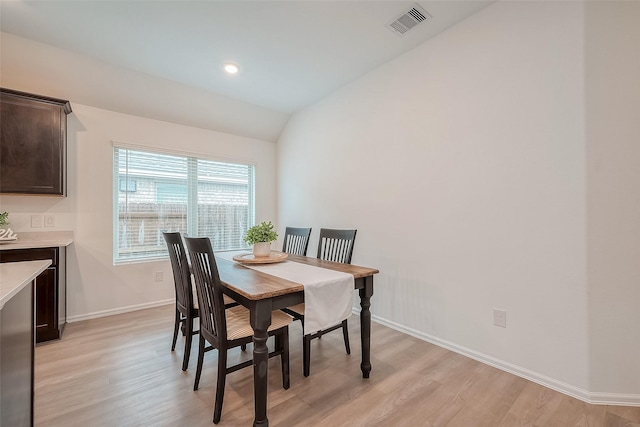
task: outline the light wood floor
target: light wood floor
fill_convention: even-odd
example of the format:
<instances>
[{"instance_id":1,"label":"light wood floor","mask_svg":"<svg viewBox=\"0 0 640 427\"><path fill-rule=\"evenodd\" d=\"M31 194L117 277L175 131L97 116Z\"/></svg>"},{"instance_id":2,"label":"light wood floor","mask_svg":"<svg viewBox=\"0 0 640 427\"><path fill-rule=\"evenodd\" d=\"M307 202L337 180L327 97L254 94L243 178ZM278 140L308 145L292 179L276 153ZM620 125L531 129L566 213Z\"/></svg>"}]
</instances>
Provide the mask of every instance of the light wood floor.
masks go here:
<instances>
[{"instance_id":1,"label":"light wood floor","mask_svg":"<svg viewBox=\"0 0 640 427\"><path fill-rule=\"evenodd\" d=\"M298 321L291 326L291 389L282 390L278 357L270 360L268 414L272 426L490 426L577 426L640 427L640 408L590 405L473 360L374 323L372 329L372 371L370 380L362 379L360 369L359 321L354 315L350 322L352 356L345 355L341 332L333 332L312 343L311 377L302 377L301 327ZM69 324L62 339L36 348L36 425L49 427L98 426L212 426L212 412L215 390L216 352L206 354L200 390L192 391L197 351L195 339L188 372L180 371L184 340L179 342L175 352L170 351L173 316L172 305ZM253 418L252 368L248 368L228 375L221 426L251 426ZM246 357L237 348L229 359Z\"/></svg>"}]
</instances>

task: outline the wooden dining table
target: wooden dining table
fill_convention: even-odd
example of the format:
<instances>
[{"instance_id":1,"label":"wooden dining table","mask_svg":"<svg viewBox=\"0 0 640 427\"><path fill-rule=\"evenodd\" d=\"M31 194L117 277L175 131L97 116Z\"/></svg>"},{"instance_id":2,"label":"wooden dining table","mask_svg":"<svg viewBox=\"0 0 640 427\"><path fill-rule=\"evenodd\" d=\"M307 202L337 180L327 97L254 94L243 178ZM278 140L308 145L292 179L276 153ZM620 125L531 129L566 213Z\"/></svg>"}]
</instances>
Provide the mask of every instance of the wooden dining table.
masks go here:
<instances>
[{"instance_id":1,"label":"wooden dining table","mask_svg":"<svg viewBox=\"0 0 640 427\"><path fill-rule=\"evenodd\" d=\"M250 310L250 322L254 332L253 337L254 401L254 426L268 426L267 409L267 381L268 365L267 330L271 323L271 315L272 311L291 306L304 302L304 285L248 268L241 264L216 255L216 262L220 278L226 294ZM359 290L361 310L360 314L361 336L361 369L363 378L369 378L372 367L370 359L371 316L370 307L373 290L373 276L379 272L377 269L333 262L304 256L288 255L287 262L297 262L350 274L354 277L355 289Z\"/></svg>"}]
</instances>

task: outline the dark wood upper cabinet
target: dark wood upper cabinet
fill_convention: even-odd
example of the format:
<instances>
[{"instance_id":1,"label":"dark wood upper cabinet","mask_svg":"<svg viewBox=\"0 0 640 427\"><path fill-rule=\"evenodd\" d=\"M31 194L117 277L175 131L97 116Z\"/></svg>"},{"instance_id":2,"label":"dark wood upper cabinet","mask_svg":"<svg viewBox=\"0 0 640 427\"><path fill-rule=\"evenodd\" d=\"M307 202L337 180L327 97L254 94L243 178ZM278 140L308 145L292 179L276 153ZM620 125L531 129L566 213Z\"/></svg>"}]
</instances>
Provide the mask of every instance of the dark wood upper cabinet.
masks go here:
<instances>
[{"instance_id":1,"label":"dark wood upper cabinet","mask_svg":"<svg viewBox=\"0 0 640 427\"><path fill-rule=\"evenodd\" d=\"M66 143L67 115L72 111L69 101L0 88L0 193L57 195L66 196Z\"/></svg>"}]
</instances>

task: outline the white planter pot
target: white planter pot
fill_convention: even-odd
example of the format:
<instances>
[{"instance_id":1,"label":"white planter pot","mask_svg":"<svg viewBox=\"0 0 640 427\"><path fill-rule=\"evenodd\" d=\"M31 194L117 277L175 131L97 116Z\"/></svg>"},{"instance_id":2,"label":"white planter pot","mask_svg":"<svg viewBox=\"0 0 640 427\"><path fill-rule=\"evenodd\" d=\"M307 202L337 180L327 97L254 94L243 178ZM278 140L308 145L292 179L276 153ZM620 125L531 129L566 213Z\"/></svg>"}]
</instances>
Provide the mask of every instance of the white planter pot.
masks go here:
<instances>
[{"instance_id":1,"label":"white planter pot","mask_svg":"<svg viewBox=\"0 0 640 427\"><path fill-rule=\"evenodd\" d=\"M253 255L256 257L267 257L269 256L271 251L270 246L271 242L260 242L262 243L257 243L253 245Z\"/></svg>"}]
</instances>

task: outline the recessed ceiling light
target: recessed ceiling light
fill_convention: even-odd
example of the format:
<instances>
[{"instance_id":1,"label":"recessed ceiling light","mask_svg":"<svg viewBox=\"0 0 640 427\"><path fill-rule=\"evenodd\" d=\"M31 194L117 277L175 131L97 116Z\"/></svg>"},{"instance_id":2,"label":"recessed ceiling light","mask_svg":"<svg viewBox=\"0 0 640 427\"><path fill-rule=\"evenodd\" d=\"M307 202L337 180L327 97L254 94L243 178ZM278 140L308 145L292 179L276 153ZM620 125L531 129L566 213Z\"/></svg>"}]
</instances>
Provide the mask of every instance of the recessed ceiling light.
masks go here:
<instances>
[{"instance_id":1,"label":"recessed ceiling light","mask_svg":"<svg viewBox=\"0 0 640 427\"><path fill-rule=\"evenodd\" d=\"M224 64L224 70L229 74L237 74L239 71L239 67L237 64L229 62L228 62Z\"/></svg>"}]
</instances>

